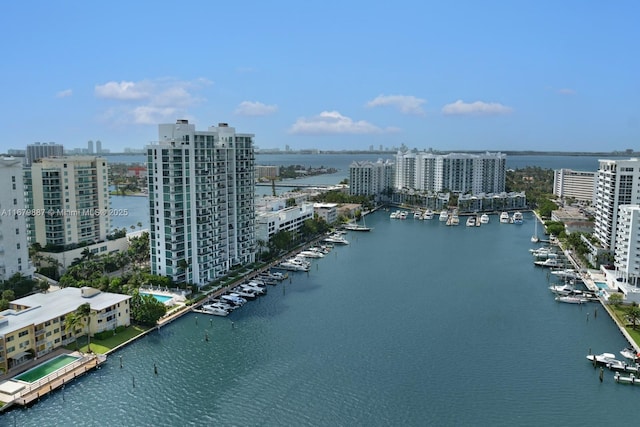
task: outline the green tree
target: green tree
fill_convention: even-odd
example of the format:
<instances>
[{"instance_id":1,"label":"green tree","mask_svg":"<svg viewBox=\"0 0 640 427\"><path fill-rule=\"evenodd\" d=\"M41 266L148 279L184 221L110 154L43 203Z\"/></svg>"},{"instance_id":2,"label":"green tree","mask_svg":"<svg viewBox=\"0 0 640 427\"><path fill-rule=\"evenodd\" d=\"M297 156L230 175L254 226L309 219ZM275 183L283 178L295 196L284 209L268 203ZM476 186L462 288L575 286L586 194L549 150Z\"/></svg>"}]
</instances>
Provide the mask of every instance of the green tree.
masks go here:
<instances>
[{"instance_id":1,"label":"green tree","mask_svg":"<svg viewBox=\"0 0 640 427\"><path fill-rule=\"evenodd\" d=\"M150 295L142 295L136 290L134 290L130 303L132 318L139 323L152 326L156 325L158 320L166 313L166 306Z\"/></svg>"},{"instance_id":2,"label":"green tree","mask_svg":"<svg viewBox=\"0 0 640 427\"><path fill-rule=\"evenodd\" d=\"M4 299L10 301L14 300L15 298L15 293L13 290L9 289L2 291L2 299Z\"/></svg>"},{"instance_id":3,"label":"green tree","mask_svg":"<svg viewBox=\"0 0 640 427\"><path fill-rule=\"evenodd\" d=\"M614 293L610 295L608 299L609 304L616 306L618 306L622 304L623 299L623 295L620 293Z\"/></svg>"},{"instance_id":4,"label":"green tree","mask_svg":"<svg viewBox=\"0 0 640 427\"><path fill-rule=\"evenodd\" d=\"M638 322L640 321L640 307L636 304L632 304L627 310L626 315L628 319L632 324L633 329L635 330Z\"/></svg>"},{"instance_id":5,"label":"green tree","mask_svg":"<svg viewBox=\"0 0 640 427\"><path fill-rule=\"evenodd\" d=\"M286 201L286 207L291 207L296 206L296 199L294 198L287 198Z\"/></svg>"}]
</instances>

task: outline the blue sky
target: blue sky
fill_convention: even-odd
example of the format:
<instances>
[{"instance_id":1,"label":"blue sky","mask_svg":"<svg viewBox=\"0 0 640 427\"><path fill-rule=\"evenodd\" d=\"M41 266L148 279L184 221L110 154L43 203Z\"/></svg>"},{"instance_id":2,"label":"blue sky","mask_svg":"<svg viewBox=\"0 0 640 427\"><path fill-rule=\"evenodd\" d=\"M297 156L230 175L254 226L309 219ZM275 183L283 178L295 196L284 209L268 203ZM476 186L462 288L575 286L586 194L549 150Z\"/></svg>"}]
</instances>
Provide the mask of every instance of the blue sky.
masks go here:
<instances>
[{"instance_id":1,"label":"blue sky","mask_svg":"<svg viewBox=\"0 0 640 427\"><path fill-rule=\"evenodd\" d=\"M640 4L635 1L393 1L231 1L140 2L40 1L4 3L0 42L4 58L0 70L3 86L0 112L5 126L0 152L38 141L63 143L67 148L85 147L88 140L101 140L104 148L119 152L125 147L140 148L157 139L157 124L187 118L200 130L225 121L239 132L254 133L259 148L363 149L406 145L412 148L447 150L532 150L599 151L640 149L640 70L638 53Z\"/></svg>"}]
</instances>

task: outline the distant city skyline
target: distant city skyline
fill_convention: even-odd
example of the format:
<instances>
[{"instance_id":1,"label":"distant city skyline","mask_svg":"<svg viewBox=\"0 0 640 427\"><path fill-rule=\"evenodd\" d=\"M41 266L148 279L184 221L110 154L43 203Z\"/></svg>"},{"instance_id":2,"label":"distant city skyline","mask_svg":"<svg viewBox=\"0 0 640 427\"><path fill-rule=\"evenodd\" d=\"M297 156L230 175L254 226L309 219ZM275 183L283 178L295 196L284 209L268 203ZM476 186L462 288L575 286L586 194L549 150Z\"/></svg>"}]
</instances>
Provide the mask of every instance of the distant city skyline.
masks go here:
<instances>
[{"instance_id":1,"label":"distant city skyline","mask_svg":"<svg viewBox=\"0 0 640 427\"><path fill-rule=\"evenodd\" d=\"M125 14L121 8L87 2L70 5L42 2L36 8L16 1L4 6L7 16L29 17L29 26L21 19L9 19L3 29L4 61L0 74L5 82L6 103L0 106L6 124L0 152L25 148L29 143L54 141L69 150L87 148L88 140L101 140L103 150L122 153L126 147L137 151L157 138L157 125L187 119L201 130L225 121L240 132L256 134L255 144L262 149L367 150L371 147L404 145L419 149L450 150L623 151L637 146L640 139L640 113L637 108L639 59L633 55L640 31L635 22L640 4L626 0L614 4L572 1L561 2L461 1L455 3L406 1L390 4L357 1L345 3L331 1L311 4L287 1L272 3L251 2L213 3L196 0L178 8L160 0L151 11L145 3L129 3Z\"/></svg>"}]
</instances>

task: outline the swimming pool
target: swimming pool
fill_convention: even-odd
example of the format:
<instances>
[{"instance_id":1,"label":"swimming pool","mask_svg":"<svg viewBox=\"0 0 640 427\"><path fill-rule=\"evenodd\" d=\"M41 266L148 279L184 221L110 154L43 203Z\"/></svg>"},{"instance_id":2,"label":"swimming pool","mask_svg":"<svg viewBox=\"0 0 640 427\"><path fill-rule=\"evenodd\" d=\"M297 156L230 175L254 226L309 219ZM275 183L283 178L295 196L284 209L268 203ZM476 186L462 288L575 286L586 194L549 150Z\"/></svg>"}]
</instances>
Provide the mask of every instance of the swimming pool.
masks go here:
<instances>
[{"instance_id":1,"label":"swimming pool","mask_svg":"<svg viewBox=\"0 0 640 427\"><path fill-rule=\"evenodd\" d=\"M168 296L164 295L147 293L142 293L141 291L140 295L151 296L153 296L155 299L164 304L165 303L169 301L173 300L174 297L172 296Z\"/></svg>"},{"instance_id":2,"label":"swimming pool","mask_svg":"<svg viewBox=\"0 0 640 427\"><path fill-rule=\"evenodd\" d=\"M61 369L74 362L80 359L80 357L67 354L63 354L58 356L31 369L15 377L13 379L25 382L32 383L37 381L56 371Z\"/></svg>"},{"instance_id":3,"label":"swimming pool","mask_svg":"<svg viewBox=\"0 0 640 427\"><path fill-rule=\"evenodd\" d=\"M600 289L607 289L609 288L606 282L595 282L596 286Z\"/></svg>"}]
</instances>

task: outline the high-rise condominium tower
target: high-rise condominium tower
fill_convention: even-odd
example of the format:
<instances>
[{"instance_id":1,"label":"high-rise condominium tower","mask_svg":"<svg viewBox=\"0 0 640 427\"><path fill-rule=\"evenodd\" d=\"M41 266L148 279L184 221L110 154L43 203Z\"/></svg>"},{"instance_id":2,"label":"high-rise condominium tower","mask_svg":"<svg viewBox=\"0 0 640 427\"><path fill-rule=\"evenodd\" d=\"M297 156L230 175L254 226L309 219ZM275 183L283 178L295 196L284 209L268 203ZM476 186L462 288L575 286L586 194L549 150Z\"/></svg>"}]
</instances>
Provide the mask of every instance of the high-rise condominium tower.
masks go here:
<instances>
[{"instance_id":1,"label":"high-rise condominium tower","mask_svg":"<svg viewBox=\"0 0 640 427\"><path fill-rule=\"evenodd\" d=\"M237 133L224 122L210 128L206 131L196 131L194 125L185 120L179 120L174 124L159 124L159 143L147 146L150 217L150 244L152 273L167 276L175 281L203 285L228 273L233 266L251 263L255 261L255 218L254 203L255 167L253 143L254 135Z\"/></svg>"}]
</instances>

